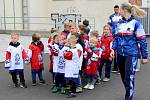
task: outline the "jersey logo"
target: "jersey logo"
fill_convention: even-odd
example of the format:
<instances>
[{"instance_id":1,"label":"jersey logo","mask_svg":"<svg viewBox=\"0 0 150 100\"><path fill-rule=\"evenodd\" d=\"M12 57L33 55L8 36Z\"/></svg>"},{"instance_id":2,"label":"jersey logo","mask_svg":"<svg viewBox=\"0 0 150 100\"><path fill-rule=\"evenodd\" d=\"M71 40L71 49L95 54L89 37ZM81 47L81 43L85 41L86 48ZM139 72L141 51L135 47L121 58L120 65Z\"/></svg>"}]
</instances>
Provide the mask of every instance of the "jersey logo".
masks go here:
<instances>
[{"instance_id":1,"label":"jersey logo","mask_svg":"<svg viewBox=\"0 0 150 100\"><path fill-rule=\"evenodd\" d=\"M61 68L62 70L65 65L65 62L63 56L59 56L58 68L59 66L60 70Z\"/></svg>"},{"instance_id":2,"label":"jersey logo","mask_svg":"<svg viewBox=\"0 0 150 100\"><path fill-rule=\"evenodd\" d=\"M105 52L106 50L106 46L104 44L102 47L102 52Z\"/></svg>"},{"instance_id":3,"label":"jersey logo","mask_svg":"<svg viewBox=\"0 0 150 100\"><path fill-rule=\"evenodd\" d=\"M20 65L20 57L18 53L15 55L15 65Z\"/></svg>"}]
</instances>

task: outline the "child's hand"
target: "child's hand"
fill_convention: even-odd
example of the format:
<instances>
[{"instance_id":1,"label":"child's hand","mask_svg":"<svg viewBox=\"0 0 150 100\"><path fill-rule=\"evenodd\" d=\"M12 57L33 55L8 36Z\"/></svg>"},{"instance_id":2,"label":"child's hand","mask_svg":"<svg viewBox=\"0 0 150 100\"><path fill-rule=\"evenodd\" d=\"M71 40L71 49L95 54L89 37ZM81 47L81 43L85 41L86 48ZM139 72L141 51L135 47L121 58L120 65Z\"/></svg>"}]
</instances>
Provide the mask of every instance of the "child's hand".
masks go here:
<instances>
[{"instance_id":1,"label":"child's hand","mask_svg":"<svg viewBox=\"0 0 150 100\"><path fill-rule=\"evenodd\" d=\"M111 58L114 58L115 57L115 53L113 49L112 48L110 55Z\"/></svg>"},{"instance_id":2,"label":"child's hand","mask_svg":"<svg viewBox=\"0 0 150 100\"><path fill-rule=\"evenodd\" d=\"M142 64L147 64L148 63L148 59L143 59L141 60Z\"/></svg>"},{"instance_id":3,"label":"child's hand","mask_svg":"<svg viewBox=\"0 0 150 100\"><path fill-rule=\"evenodd\" d=\"M111 57L109 57L109 60L112 61L114 59Z\"/></svg>"},{"instance_id":4,"label":"child's hand","mask_svg":"<svg viewBox=\"0 0 150 100\"><path fill-rule=\"evenodd\" d=\"M87 51L90 53L93 51L90 49Z\"/></svg>"},{"instance_id":5,"label":"child's hand","mask_svg":"<svg viewBox=\"0 0 150 100\"><path fill-rule=\"evenodd\" d=\"M10 62L11 61L7 60L5 62L5 69L9 69L11 66Z\"/></svg>"},{"instance_id":6,"label":"child's hand","mask_svg":"<svg viewBox=\"0 0 150 100\"><path fill-rule=\"evenodd\" d=\"M26 58L25 61L26 64L29 64L30 63L30 59L28 58Z\"/></svg>"}]
</instances>

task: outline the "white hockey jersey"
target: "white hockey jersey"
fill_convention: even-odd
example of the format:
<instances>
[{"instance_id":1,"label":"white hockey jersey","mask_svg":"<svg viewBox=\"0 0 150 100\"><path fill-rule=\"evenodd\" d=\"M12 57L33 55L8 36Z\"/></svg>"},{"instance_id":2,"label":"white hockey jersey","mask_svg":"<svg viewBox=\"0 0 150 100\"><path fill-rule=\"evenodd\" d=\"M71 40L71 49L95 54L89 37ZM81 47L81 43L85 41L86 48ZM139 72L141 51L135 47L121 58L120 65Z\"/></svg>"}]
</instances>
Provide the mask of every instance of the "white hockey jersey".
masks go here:
<instances>
[{"instance_id":1,"label":"white hockey jersey","mask_svg":"<svg viewBox=\"0 0 150 100\"><path fill-rule=\"evenodd\" d=\"M58 56L53 56L53 72L56 73L65 73L65 63L64 56L64 52L69 50L71 48L64 46L61 50L57 44L55 44L51 47L57 52L58 52Z\"/></svg>"},{"instance_id":2,"label":"white hockey jersey","mask_svg":"<svg viewBox=\"0 0 150 100\"><path fill-rule=\"evenodd\" d=\"M81 54L79 57L79 53L77 48L73 48L75 49L70 49L69 51L71 54L71 56L67 58L65 56L66 61L65 66L65 78L78 78L79 77L79 73L80 67L79 68L80 62L80 58Z\"/></svg>"},{"instance_id":3,"label":"white hockey jersey","mask_svg":"<svg viewBox=\"0 0 150 100\"><path fill-rule=\"evenodd\" d=\"M6 62L8 63L5 63L5 67L9 68L9 70L22 69L24 69L23 60L23 58L28 58L23 46L21 45L20 45L16 47L9 45L8 49L7 47L6 55L8 55L9 53L10 57L6 56Z\"/></svg>"}]
</instances>

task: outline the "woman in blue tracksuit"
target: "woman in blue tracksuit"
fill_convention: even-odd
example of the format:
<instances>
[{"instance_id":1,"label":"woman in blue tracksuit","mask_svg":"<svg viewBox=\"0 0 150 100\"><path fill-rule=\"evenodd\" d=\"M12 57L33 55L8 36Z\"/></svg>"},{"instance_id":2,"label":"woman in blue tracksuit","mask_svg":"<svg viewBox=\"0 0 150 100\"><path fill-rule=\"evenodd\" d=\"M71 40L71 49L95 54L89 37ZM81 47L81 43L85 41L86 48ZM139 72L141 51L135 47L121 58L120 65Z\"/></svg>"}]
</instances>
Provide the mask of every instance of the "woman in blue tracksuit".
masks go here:
<instances>
[{"instance_id":1,"label":"woman in blue tracksuit","mask_svg":"<svg viewBox=\"0 0 150 100\"><path fill-rule=\"evenodd\" d=\"M132 100L132 99L134 92L134 84L135 72L135 68L137 63L138 57L138 42L141 46L141 50L142 60L141 60L143 64L145 64L147 63L148 53L147 48L147 44L144 30L142 24L133 16L139 17L143 17L147 14L144 11L144 10L138 8L137 6L129 4L130 3L124 3L121 5L120 12L120 13L123 18L118 22L117 29L117 35L114 40L113 43L111 52L110 56L113 57L114 57L114 52L117 51L117 55L118 65L121 76L122 81L124 85L126 92L125 96L125 100Z\"/></svg>"}]
</instances>

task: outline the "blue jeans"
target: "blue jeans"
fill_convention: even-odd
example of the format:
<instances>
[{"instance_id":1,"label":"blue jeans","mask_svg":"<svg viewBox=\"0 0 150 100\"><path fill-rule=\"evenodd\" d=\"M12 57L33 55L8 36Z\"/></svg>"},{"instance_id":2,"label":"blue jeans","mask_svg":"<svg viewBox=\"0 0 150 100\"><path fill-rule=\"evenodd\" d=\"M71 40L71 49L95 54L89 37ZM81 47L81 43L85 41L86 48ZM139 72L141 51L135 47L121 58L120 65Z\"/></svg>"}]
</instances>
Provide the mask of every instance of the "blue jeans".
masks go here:
<instances>
[{"instance_id":1,"label":"blue jeans","mask_svg":"<svg viewBox=\"0 0 150 100\"><path fill-rule=\"evenodd\" d=\"M38 73L39 80L42 81L44 80L43 75L42 73L43 69L39 69L37 70L33 70L31 71L32 75L32 81L35 81L36 83L36 76Z\"/></svg>"},{"instance_id":2,"label":"blue jeans","mask_svg":"<svg viewBox=\"0 0 150 100\"><path fill-rule=\"evenodd\" d=\"M105 76L106 78L110 78L111 68L112 61L111 61L108 59L101 59L100 65L98 70L99 72L100 79L102 75L102 70L105 63L106 63L105 70Z\"/></svg>"}]
</instances>

